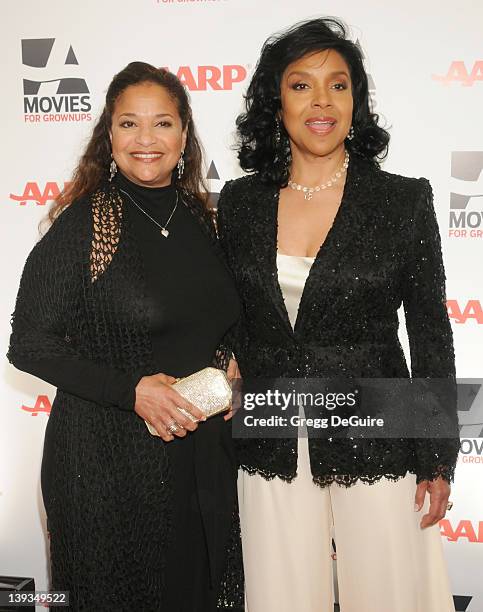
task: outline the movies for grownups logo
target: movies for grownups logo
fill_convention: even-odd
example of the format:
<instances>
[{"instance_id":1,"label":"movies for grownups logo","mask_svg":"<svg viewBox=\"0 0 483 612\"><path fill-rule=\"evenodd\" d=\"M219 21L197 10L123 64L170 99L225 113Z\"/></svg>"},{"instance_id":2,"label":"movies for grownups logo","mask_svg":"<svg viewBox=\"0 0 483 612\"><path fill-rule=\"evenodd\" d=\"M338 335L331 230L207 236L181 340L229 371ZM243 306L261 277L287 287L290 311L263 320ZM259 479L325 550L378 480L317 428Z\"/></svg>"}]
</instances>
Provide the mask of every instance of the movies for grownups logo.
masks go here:
<instances>
[{"instance_id":1,"label":"movies for grownups logo","mask_svg":"<svg viewBox=\"0 0 483 612\"><path fill-rule=\"evenodd\" d=\"M482 456L483 450L483 446L473 445L470 446L468 442L463 441L476 438L483 439L483 379L458 379L457 389L458 405L458 416L459 432L461 444L461 453L466 454L464 450L470 448L470 452L473 452L479 456Z\"/></svg>"},{"instance_id":2,"label":"movies for grownups logo","mask_svg":"<svg viewBox=\"0 0 483 612\"><path fill-rule=\"evenodd\" d=\"M449 224L449 238L483 238L483 151L457 151L451 153L451 178Z\"/></svg>"},{"instance_id":3,"label":"movies for grownups logo","mask_svg":"<svg viewBox=\"0 0 483 612\"><path fill-rule=\"evenodd\" d=\"M209 200L208 200L210 208L215 212L217 211L217 207L219 198L219 191L213 183L214 181L219 182L220 180L220 176L216 166L214 160L212 160L209 166L207 173L206 178L209 182L210 187L209 196Z\"/></svg>"},{"instance_id":4,"label":"movies for grownups logo","mask_svg":"<svg viewBox=\"0 0 483 612\"><path fill-rule=\"evenodd\" d=\"M72 45L56 38L21 39L21 47L23 70L23 103L24 121L30 123L50 122L55 123L91 121L91 102L90 93L86 80L79 72L79 63Z\"/></svg>"},{"instance_id":5,"label":"movies for grownups logo","mask_svg":"<svg viewBox=\"0 0 483 612\"><path fill-rule=\"evenodd\" d=\"M468 607L473 599L473 596L465 595L454 595L453 598L456 612L468 612Z\"/></svg>"}]
</instances>

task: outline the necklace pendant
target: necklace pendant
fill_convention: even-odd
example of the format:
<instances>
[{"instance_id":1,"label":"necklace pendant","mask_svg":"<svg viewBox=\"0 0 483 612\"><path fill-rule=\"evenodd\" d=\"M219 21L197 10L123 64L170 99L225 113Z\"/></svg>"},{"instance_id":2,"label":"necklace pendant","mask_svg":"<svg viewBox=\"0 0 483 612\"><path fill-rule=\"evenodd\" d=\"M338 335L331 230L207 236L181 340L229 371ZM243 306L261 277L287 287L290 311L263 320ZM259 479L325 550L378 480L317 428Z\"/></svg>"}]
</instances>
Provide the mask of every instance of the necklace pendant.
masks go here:
<instances>
[{"instance_id":1,"label":"necklace pendant","mask_svg":"<svg viewBox=\"0 0 483 612\"><path fill-rule=\"evenodd\" d=\"M314 192L319 192L328 188L332 187L332 185L338 181L347 170L349 163L350 156L348 151L346 151L343 164L331 179L327 182L323 184L314 187L310 187L304 186L295 182L291 180L288 181L288 186L290 186L293 190L302 191L304 195L304 199L308 201L312 199Z\"/></svg>"},{"instance_id":2,"label":"necklace pendant","mask_svg":"<svg viewBox=\"0 0 483 612\"><path fill-rule=\"evenodd\" d=\"M169 235L169 231L165 228L161 228L161 232L160 232L163 237L167 238Z\"/></svg>"}]
</instances>

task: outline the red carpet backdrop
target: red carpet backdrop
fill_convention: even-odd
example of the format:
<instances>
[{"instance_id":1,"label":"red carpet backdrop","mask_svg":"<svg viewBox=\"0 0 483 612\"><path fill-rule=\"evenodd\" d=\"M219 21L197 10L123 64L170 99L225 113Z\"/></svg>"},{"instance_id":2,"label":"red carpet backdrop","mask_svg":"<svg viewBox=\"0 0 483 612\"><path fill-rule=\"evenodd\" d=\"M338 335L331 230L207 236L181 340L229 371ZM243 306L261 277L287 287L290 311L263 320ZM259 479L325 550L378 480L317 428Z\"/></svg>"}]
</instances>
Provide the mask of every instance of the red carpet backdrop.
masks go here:
<instances>
[{"instance_id":1,"label":"red carpet backdrop","mask_svg":"<svg viewBox=\"0 0 483 612\"><path fill-rule=\"evenodd\" d=\"M454 507L440 524L453 588L460 610L483 611L483 484L483 390L475 379L483 376L483 273L483 135L481 113L483 106L483 3L465 0L455 3L448 0L407 0L403 2L306 0L85 0L81 3L70 0L8 0L2 3L2 96L1 239L3 292L0 326L3 354L8 346L9 322L24 261L39 235L38 226L55 197L64 186L94 124L112 75L132 60L141 60L173 70L189 88L196 120L206 151L206 172L214 195L219 192L225 180L241 175L233 152L234 122L263 40L273 32L308 17L334 15L345 20L364 52L374 106L393 138L384 169L411 176L426 176L432 183L446 262L448 306L455 337L458 377L467 381L460 388L461 451L452 496ZM37 379L16 371L4 360L0 381L2 400L0 415L0 575L33 576L39 589L48 587L48 550L39 474L44 431L55 389ZM403 347L408 344L401 330Z\"/></svg>"}]
</instances>

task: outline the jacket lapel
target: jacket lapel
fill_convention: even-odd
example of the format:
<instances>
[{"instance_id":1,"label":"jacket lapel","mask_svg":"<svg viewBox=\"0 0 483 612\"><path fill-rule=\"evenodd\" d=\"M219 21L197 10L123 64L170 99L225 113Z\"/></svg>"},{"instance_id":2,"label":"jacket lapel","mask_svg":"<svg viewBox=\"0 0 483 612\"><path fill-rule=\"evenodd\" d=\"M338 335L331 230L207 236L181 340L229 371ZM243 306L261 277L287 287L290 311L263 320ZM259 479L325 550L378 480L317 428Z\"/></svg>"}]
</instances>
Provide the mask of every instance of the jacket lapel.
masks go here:
<instances>
[{"instance_id":1,"label":"jacket lapel","mask_svg":"<svg viewBox=\"0 0 483 612\"><path fill-rule=\"evenodd\" d=\"M251 244L251 256L254 266L257 270L261 281L260 285L266 293L279 317L281 325L287 334L293 337L293 332L283 298L278 279L277 260L278 208L279 191L277 187L269 186L261 184L259 189L254 190L250 196L253 200L248 208L250 212L250 218L246 221L250 230Z\"/></svg>"},{"instance_id":2,"label":"jacket lapel","mask_svg":"<svg viewBox=\"0 0 483 612\"><path fill-rule=\"evenodd\" d=\"M352 154L349 165L342 200L332 226L314 261L306 281L299 306L299 310L294 330L292 329L278 280L277 260L278 210L279 191L276 187L260 184L248 194L251 201L247 209L250 215L245 222L250 236L251 251L250 255L253 266L257 271L261 281L260 285L267 295L279 317L282 329L293 339L302 334L314 300L324 308L330 305L330 292L323 290L330 276L337 273L348 254L358 247L356 239L364 227L365 211L359 205L361 189L364 189L364 200L369 196L368 191L374 191L372 177L376 171L370 163Z\"/></svg>"},{"instance_id":3,"label":"jacket lapel","mask_svg":"<svg viewBox=\"0 0 483 612\"><path fill-rule=\"evenodd\" d=\"M353 154L348 169L346 181L340 206L330 230L315 259L306 282L300 303L298 316L295 327L295 334L302 334L309 315L311 311L310 306L315 299L319 305L318 312L330 305L330 292L322 289L331 285L329 281L334 274L338 274L342 265L348 256L358 256L356 251L359 247L359 239L365 225L364 220L366 212L359 204L361 200L361 189L364 189L364 199L370 198L369 192L373 192L373 182L369 179L375 170L371 164Z\"/></svg>"}]
</instances>

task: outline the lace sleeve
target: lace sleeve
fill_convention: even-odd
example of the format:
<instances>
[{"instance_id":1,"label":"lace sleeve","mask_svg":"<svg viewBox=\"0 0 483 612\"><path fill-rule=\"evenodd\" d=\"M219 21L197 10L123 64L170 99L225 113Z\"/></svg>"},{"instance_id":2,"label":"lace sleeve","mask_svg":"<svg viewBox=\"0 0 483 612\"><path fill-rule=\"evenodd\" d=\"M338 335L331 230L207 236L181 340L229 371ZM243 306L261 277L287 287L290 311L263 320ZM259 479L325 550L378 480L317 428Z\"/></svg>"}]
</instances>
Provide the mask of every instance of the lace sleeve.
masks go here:
<instances>
[{"instance_id":1,"label":"lace sleeve","mask_svg":"<svg viewBox=\"0 0 483 612\"><path fill-rule=\"evenodd\" d=\"M216 351L214 356L213 363L214 367L224 370L226 372L228 368L230 360L235 358L233 352L231 348L231 344L229 338L229 334L226 334L222 341L219 345Z\"/></svg>"},{"instance_id":2,"label":"lace sleeve","mask_svg":"<svg viewBox=\"0 0 483 612\"><path fill-rule=\"evenodd\" d=\"M430 480L440 476L449 481L453 480L459 447L458 425L457 420L455 366L452 332L446 308L445 283L445 274L442 258L440 237L433 202L431 186L427 180L420 179L421 191L416 201L414 212L411 220L414 230L412 244L407 246L409 253L404 288L403 301L410 347L412 378L450 379L452 388L446 395L444 401L448 403L441 409L451 422L450 428L453 432L452 438L420 438L415 440L418 469L417 473L418 483L422 480Z\"/></svg>"},{"instance_id":3,"label":"lace sleeve","mask_svg":"<svg viewBox=\"0 0 483 612\"><path fill-rule=\"evenodd\" d=\"M123 409L134 409L134 389L138 377L131 377L109 366L93 362L76 349L75 333L70 320L79 310L87 279L92 282L86 262L89 258L89 247L82 237L89 236L83 221L89 222L89 213L86 202L77 202L64 211L46 234L37 244L28 257L22 275L14 312L12 316L12 332L7 356L10 362L18 368L40 378L64 391L105 406L114 405Z\"/></svg>"}]
</instances>

